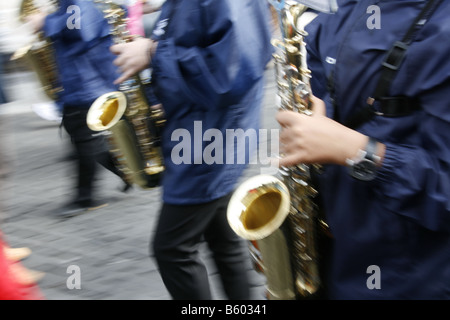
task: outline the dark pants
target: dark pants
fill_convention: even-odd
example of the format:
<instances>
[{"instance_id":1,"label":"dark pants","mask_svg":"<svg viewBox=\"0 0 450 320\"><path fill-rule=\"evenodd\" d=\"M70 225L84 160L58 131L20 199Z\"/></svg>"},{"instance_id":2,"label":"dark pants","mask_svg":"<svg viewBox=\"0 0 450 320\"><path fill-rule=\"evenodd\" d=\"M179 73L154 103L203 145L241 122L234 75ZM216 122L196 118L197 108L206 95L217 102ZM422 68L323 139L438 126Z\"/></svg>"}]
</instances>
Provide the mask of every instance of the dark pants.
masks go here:
<instances>
[{"instance_id":1,"label":"dark pants","mask_svg":"<svg viewBox=\"0 0 450 320\"><path fill-rule=\"evenodd\" d=\"M186 205L182 206L163 204L153 243L154 253L162 279L172 298L180 300L194 299L211 300L211 295L207 271L199 256L198 248L203 239L207 242L220 275L225 292L229 299L249 299L249 286L247 276L247 262L248 257L245 253L245 249L241 240L230 228L226 217L226 209L229 200L228 196L205 204L197 205Z\"/></svg>"},{"instance_id":2,"label":"dark pants","mask_svg":"<svg viewBox=\"0 0 450 320\"><path fill-rule=\"evenodd\" d=\"M4 89L4 66L4 61L5 61L3 53L0 53L0 104L7 103L8 101Z\"/></svg>"},{"instance_id":3,"label":"dark pants","mask_svg":"<svg viewBox=\"0 0 450 320\"><path fill-rule=\"evenodd\" d=\"M98 162L104 167L118 176L122 178L122 174L115 164L114 159L108 149L104 136L89 129L86 123L86 119L88 108L65 107L63 112L63 123L64 127L70 136L76 150L78 161L77 176L77 195L75 201L88 205L93 199L93 189L97 166Z\"/></svg>"}]
</instances>

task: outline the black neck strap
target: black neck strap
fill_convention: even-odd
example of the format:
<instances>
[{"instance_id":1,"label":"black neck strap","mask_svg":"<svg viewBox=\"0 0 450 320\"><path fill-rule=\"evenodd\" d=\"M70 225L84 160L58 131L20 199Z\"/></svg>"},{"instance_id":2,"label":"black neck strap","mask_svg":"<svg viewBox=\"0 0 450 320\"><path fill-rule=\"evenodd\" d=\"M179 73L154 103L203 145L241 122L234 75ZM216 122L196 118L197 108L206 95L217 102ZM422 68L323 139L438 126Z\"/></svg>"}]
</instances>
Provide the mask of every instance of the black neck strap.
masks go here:
<instances>
[{"instance_id":1,"label":"black neck strap","mask_svg":"<svg viewBox=\"0 0 450 320\"><path fill-rule=\"evenodd\" d=\"M372 97L367 98L367 105L348 120L345 125L350 128L356 128L368 121L378 114L389 116L399 116L407 114L419 108L417 101L407 97L389 97L389 91L390 85L402 63L406 55L408 49L418 32L427 22L442 0L429 0L414 21L401 41L396 41L388 52L382 64L382 68L380 78ZM377 100L380 101L386 112L380 112L374 109L373 103Z\"/></svg>"}]
</instances>

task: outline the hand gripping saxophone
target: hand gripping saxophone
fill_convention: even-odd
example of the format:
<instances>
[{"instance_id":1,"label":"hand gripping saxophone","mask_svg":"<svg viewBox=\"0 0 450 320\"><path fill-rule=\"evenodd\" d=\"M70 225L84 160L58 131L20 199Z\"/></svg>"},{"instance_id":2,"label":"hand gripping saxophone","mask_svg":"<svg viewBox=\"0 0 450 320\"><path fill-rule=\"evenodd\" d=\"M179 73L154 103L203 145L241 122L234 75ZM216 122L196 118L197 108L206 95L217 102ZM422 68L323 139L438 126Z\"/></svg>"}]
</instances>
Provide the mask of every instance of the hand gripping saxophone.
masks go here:
<instances>
[{"instance_id":1,"label":"hand gripping saxophone","mask_svg":"<svg viewBox=\"0 0 450 320\"><path fill-rule=\"evenodd\" d=\"M287 168L281 168L276 176L262 175L251 178L238 187L230 201L227 214L230 225L237 234L249 241L249 248L257 267L266 277L267 295L269 299L295 299L314 298L321 287L321 280L319 273L317 240L319 229L327 225L319 218L317 207L314 201L317 193L311 183L310 166L302 164ZM300 19L308 8L306 6L291 2L283 3L283 7L279 10L279 23L281 27L282 40L273 39L272 43L278 51L274 55L276 70L276 78L281 109L289 110L311 115L311 105L309 79L310 73L306 66L304 37L308 35L300 26Z\"/></svg>"},{"instance_id":2,"label":"hand gripping saxophone","mask_svg":"<svg viewBox=\"0 0 450 320\"><path fill-rule=\"evenodd\" d=\"M59 75L52 43L49 39L45 37L44 32L40 30L37 34L35 41L28 45L19 49L12 55L11 59L12 61L24 59L36 73L45 94L52 100L57 100L58 93L60 93L63 89L59 79ZM26 17L39 12L39 8L35 4L34 0L23 0L20 7L20 14L19 18L23 23L26 19ZM56 8L58 4L58 0L48 0L49 8Z\"/></svg>"},{"instance_id":3,"label":"hand gripping saxophone","mask_svg":"<svg viewBox=\"0 0 450 320\"><path fill-rule=\"evenodd\" d=\"M133 183L144 189L155 187L159 185L161 177L165 169L160 144L160 132L165 122L163 110L160 106L150 106L144 91L144 85L139 76L136 75L121 84L118 91L108 93L101 96L90 107L87 117L87 124L92 131L104 131L108 133L112 152L117 160L129 183ZM102 6L102 10L112 29L111 33L115 43L125 43L133 41L134 37L129 34L126 27L125 11L119 6L108 0L95 1Z\"/></svg>"}]
</instances>

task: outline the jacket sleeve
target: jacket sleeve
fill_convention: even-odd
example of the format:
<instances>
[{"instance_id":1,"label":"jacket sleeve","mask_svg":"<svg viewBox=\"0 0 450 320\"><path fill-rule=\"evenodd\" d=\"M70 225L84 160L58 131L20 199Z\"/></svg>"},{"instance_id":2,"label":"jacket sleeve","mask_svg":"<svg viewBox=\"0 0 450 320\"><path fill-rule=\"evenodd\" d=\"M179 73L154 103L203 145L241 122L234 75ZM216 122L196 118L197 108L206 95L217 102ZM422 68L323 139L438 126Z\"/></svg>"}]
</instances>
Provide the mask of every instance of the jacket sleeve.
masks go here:
<instances>
[{"instance_id":1,"label":"jacket sleeve","mask_svg":"<svg viewBox=\"0 0 450 320\"><path fill-rule=\"evenodd\" d=\"M430 114L425 111L418 129L422 138L422 143L418 145L399 144L386 141L386 152L382 168L379 172L378 177L380 195L383 199L382 203L389 211L406 216L426 227L433 230L445 230L450 233L450 121L440 116ZM450 116L450 104L448 100L448 88L450 88L450 78L446 83L447 89L438 90L433 94L434 98L428 97L429 101L437 107L442 108L445 104L447 116Z\"/></svg>"},{"instance_id":2,"label":"jacket sleeve","mask_svg":"<svg viewBox=\"0 0 450 320\"><path fill-rule=\"evenodd\" d=\"M391 212L404 215L429 229L450 232L450 101L448 97L450 86L450 63L445 53L449 48L447 39L450 35L447 22L442 22L429 30L441 30L428 35L422 40L417 42L417 47L411 49L410 55L411 63L405 65L406 71L398 86L410 88L407 94L411 96L416 96L420 101L423 109L418 116L419 120L413 129L419 138L412 143L406 142L401 144L390 142L386 142L387 149L382 168L378 176L380 195L383 199L383 205ZM446 43L446 48L441 48L429 57L437 43ZM396 121L407 121L399 117Z\"/></svg>"},{"instance_id":3,"label":"jacket sleeve","mask_svg":"<svg viewBox=\"0 0 450 320\"><path fill-rule=\"evenodd\" d=\"M171 37L159 41L158 48L153 62L162 78L168 77L174 80L173 85L179 87L183 96L177 98L190 100L204 109L218 108L234 104L240 100L263 75L264 69L270 58L271 53L269 28L267 24L266 7L251 0L242 0L240 5L238 1L200 1L200 19L194 21L187 19L174 22L181 28L191 29L201 33L198 37L199 42L188 46L180 44L179 39Z\"/></svg>"}]
</instances>

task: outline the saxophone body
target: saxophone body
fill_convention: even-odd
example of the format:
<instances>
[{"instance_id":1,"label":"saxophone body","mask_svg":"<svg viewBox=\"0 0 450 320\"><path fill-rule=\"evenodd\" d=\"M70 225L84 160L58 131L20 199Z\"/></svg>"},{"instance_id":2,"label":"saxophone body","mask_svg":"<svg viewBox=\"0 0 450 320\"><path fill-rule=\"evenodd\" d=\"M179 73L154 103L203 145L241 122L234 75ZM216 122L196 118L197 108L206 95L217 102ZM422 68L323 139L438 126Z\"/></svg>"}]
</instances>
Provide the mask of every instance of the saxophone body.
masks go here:
<instances>
[{"instance_id":1,"label":"saxophone body","mask_svg":"<svg viewBox=\"0 0 450 320\"><path fill-rule=\"evenodd\" d=\"M160 184L160 180L165 169L160 144L160 133L165 121L164 114L161 106L150 106L145 93L144 85L139 76L136 75L121 84L118 91L108 93L101 96L90 107L87 117L87 124L92 131L105 132L110 143L110 150L117 160L119 167L125 175L125 179L130 183L135 184L144 189L156 187ZM105 17L111 26L111 33L115 43L124 43L133 41L133 36L129 35L126 26L125 11L119 6L108 0L96 1L101 7Z\"/></svg>"},{"instance_id":2,"label":"saxophone body","mask_svg":"<svg viewBox=\"0 0 450 320\"><path fill-rule=\"evenodd\" d=\"M30 44L17 50L10 59L13 60L24 60L35 72L40 82L44 92L50 100L57 100L59 94L63 89L59 80L59 76L53 46L51 40L45 37L44 33L42 31L38 32L36 40ZM38 12L39 8L35 5L34 0L23 0L20 7L20 19L23 23L27 16ZM53 0L49 3L55 8L58 4L58 0Z\"/></svg>"},{"instance_id":3,"label":"saxophone body","mask_svg":"<svg viewBox=\"0 0 450 320\"><path fill-rule=\"evenodd\" d=\"M300 164L289 168L280 167L277 176L263 175L253 177L241 184L232 195L227 211L228 220L231 227L237 234L248 241L251 255L257 270L261 271L266 276L266 286L268 299L281 300L315 298L322 285L319 270L318 233L321 228L326 228L326 224L320 219L315 201L317 194L311 180L312 166ZM303 29L298 27L300 18L308 8L297 3L287 2L280 12L281 40L275 39L271 42L277 50L274 56L280 108L311 115L311 105L309 79L310 73L306 66L304 37L308 35Z\"/></svg>"}]
</instances>

